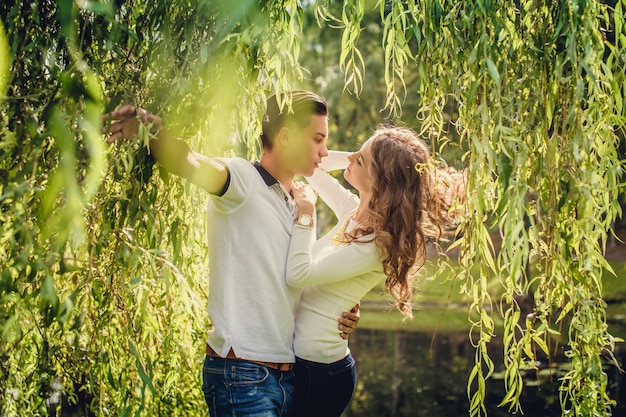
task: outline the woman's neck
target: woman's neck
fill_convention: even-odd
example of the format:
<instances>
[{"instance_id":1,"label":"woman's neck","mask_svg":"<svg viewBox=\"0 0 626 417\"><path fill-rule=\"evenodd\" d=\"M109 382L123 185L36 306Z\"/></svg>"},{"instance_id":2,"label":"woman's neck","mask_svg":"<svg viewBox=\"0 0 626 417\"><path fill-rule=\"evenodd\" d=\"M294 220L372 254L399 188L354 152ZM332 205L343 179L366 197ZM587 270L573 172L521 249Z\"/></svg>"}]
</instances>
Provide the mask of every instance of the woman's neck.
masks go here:
<instances>
[{"instance_id":1,"label":"woman's neck","mask_svg":"<svg viewBox=\"0 0 626 417\"><path fill-rule=\"evenodd\" d=\"M359 205L355 213L352 217L352 220L362 225L369 224L369 210L368 205L369 207L370 196L361 194L360 199Z\"/></svg>"}]
</instances>

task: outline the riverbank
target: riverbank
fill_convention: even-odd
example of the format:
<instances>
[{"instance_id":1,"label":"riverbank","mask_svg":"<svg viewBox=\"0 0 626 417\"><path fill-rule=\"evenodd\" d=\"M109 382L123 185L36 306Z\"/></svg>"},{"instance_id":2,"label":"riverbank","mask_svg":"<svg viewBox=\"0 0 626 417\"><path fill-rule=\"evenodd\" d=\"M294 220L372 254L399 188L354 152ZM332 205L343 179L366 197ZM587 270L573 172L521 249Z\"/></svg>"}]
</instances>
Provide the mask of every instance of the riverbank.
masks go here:
<instances>
[{"instance_id":1,"label":"riverbank","mask_svg":"<svg viewBox=\"0 0 626 417\"><path fill-rule=\"evenodd\" d=\"M438 268L434 260L430 259L422 272L423 279L419 290L413 298L414 310L414 319L403 322L401 316L394 308L389 294L384 294L382 284L367 294L361 301L362 316L359 326L370 329L398 329L417 332L422 331L430 332L434 330L443 332L450 331L469 331L468 310L469 298L462 289L463 281L455 278L455 270ZM607 272L603 275L603 298L607 305L607 320L612 335L626 339L626 268L626 244L620 243L618 247L611 250L611 254L607 259L615 274ZM498 278L494 276L491 294L495 306L500 302L501 288ZM500 315L494 314L495 325L499 325Z\"/></svg>"}]
</instances>

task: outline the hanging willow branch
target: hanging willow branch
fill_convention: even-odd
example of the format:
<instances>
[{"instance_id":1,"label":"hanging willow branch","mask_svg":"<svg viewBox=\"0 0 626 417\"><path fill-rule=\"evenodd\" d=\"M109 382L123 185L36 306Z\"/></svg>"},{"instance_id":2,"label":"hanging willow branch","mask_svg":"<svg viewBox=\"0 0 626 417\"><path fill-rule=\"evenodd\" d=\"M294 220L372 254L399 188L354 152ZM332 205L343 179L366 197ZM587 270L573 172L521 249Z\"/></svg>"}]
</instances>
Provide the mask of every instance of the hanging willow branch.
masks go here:
<instances>
[{"instance_id":1,"label":"hanging willow branch","mask_svg":"<svg viewBox=\"0 0 626 417\"><path fill-rule=\"evenodd\" d=\"M462 239L455 244L461 248L459 276L470 299L470 337L476 350L476 360L467 382L471 416L485 415L485 381L495 369L488 350L495 333L493 315L500 315L504 318L505 396L501 402L513 411L521 411L519 400L523 385L520 370L534 366L538 350L549 356L551 343L563 343L572 367L562 380L561 401L563 415L610 415L614 400L607 395L607 376L602 370L602 354L612 355L616 341L608 331L602 294L602 274L612 272L603 255L612 223L621 214L618 196L624 190L622 180L623 167L616 150L626 122L624 115L626 34L623 23L624 0L617 1L613 7L601 2L550 1L514 2L481 0L454 2L427 0L412 4L396 0L379 2L384 25L387 107L396 112L403 100L394 87L406 71L419 71L418 91L423 102L419 115L441 111L440 99L450 94L459 107L459 131L469 150L465 156L470 175ZM487 284L499 276L503 291L502 299L494 300ZM535 306L526 316L517 299L533 293ZM497 231L502 238L501 248L495 249L490 232Z\"/></svg>"}]
</instances>

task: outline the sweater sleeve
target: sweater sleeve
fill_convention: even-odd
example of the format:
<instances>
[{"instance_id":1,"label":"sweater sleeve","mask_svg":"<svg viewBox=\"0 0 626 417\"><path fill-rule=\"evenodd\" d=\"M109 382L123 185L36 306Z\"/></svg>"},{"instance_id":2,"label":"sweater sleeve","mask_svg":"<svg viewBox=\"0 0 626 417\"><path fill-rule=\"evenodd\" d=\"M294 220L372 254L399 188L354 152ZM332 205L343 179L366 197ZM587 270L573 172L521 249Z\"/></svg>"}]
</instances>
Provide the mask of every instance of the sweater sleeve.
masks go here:
<instances>
[{"instance_id":1,"label":"sweater sleeve","mask_svg":"<svg viewBox=\"0 0 626 417\"><path fill-rule=\"evenodd\" d=\"M332 250L326 252L323 256L313 258L311 236L315 231L296 225L292 231L286 275L287 285L294 287L312 286L331 283L352 278L373 271L381 269L381 260L374 242L362 242L336 245Z\"/></svg>"},{"instance_id":2,"label":"sweater sleeve","mask_svg":"<svg viewBox=\"0 0 626 417\"><path fill-rule=\"evenodd\" d=\"M342 170L346 169L349 163L348 157L352 152L338 151L328 151L328 155L322 161L320 168L321 169L328 172L336 170Z\"/></svg>"},{"instance_id":3,"label":"sweater sleeve","mask_svg":"<svg viewBox=\"0 0 626 417\"><path fill-rule=\"evenodd\" d=\"M328 171L347 168L348 163L347 156L351 153L336 151L329 151L329 156L325 158L321 166L314 172L312 176L306 178L308 182L335 214L339 218L344 217L358 206L358 197L328 173Z\"/></svg>"},{"instance_id":4,"label":"sweater sleeve","mask_svg":"<svg viewBox=\"0 0 626 417\"><path fill-rule=\"evenodd\" d=\"M290 245L286 274L287 284L293 287L312 286L336 282L348 279L381 269L381 260L374 242L359 242L337 245L320 256L313 256L312 246L314 241L314 230L294 225ZM307 179L310 184L341 221L345 221L358 206L359 200L357 196L342 185L327 172L347 168L349 152L330 151L321 166Z\"/></svg>"}]
</instances>

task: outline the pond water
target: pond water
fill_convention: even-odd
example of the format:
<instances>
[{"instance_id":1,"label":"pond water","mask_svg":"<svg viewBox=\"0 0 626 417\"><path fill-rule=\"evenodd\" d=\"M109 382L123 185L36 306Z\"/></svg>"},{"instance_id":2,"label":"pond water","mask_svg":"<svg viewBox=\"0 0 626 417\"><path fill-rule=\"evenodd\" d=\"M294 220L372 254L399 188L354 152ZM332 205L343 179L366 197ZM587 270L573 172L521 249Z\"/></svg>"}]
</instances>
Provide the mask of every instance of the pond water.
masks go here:
<instances>
[{"instance_id":1,"label":"pond water","mask_svg":"<svg viewBox=\"0 0 626 417\"><path fill-rule=\"evenodd\" d=\"M468 332L437 332L433 340L433 332L412 332L405 330L371 330L360 328L350 337L350 346L357 363L358 380L355 396L342 417L452 417L468 415L469 405L466 388L467 379L474 362L474 348L468 343ZM549 363L539 363L540 372L529 371L525 378L526 385L521 397L521 401L525 417L561 416L561 409L558 396L559 383L558 379L564 372L559 360L563 361L563 356L556 355ZM621 374L615 365L606 365L605 370L609 377L609 396L619 402L612 416L626 416L626 374ZM489 416L504 416L515 415L506 407L497 407L504 396L504 384L497 371L496 376L487 382L486 408ZM496 339L491 344L490 353L497 367L502 361L502 342ZM623 344L619 344L617 355L619 361L623 364L626 350ZM623 322L617 332L612 328L611 333L623 337L625 327Z\"/></svg>"}]
</instances>

